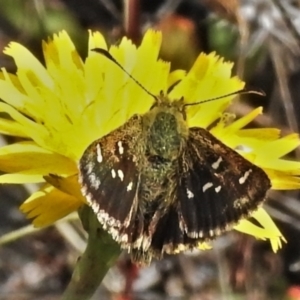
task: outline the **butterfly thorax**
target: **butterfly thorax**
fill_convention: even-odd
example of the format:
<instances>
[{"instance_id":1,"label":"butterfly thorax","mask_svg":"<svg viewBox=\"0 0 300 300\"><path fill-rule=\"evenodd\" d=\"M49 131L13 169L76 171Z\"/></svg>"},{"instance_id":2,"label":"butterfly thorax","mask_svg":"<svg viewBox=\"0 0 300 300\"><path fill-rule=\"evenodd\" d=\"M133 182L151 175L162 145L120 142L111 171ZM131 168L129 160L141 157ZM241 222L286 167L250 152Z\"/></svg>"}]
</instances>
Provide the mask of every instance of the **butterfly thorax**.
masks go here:
<instances>
[{"instance_id":1,"label":"butterfly thorax","mask_svg":"<svg viewBox=\"0 0 300 300\"><path fill-rule=\"evenodd\" d=\"M155 105L148 113L144 115L142 121L143 133L147 147L146 152L151 156L157 156L164 160L172 161L178 158L186 142L188 135L188 128L185 119L185 114L183 105L181 100L172 102L168 99L164 97L159 97L160 102Z\"/></svg>"}]
</instances>

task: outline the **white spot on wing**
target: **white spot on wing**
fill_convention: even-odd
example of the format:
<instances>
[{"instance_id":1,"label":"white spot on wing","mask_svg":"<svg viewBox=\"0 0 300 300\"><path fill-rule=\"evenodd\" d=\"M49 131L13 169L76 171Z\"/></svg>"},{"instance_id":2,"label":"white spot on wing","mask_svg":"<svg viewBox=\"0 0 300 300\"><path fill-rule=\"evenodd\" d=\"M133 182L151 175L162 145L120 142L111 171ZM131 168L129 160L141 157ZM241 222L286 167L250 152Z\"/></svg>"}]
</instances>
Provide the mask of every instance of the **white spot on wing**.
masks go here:
<instances>
[{"instance_id":1,"label":"white spot on wing","mask_svg":"<svg viewBox=\"0 0 300 300\"><path fill-rule=\"evenodd\" d=\"M235 150L242 151L246 153L249 153L253 151L254 150L250 147L243 145L237 145L239 146L235 147Z\"/></svg>"},{"instance_id":2,"label":"white spot on wing","mask_svg":"<svg viewBox=\"0 0 300 300\"><path fill-rule=\"evenodd\" d=\"M112 169L111 172L113 178L117 177L116 176L116 173L114 169Z\"/></svg>"},{"instance_id":3,"label":"white spot on wing","mask_svg":"<svg viewBox=\"0 0 300 300\"><path fill-rule=\"evenodd\" d=\"M85 196L89 193L88 192L87 187L86 186L82 186L81 189L81 191L84 197Z\"/></svg>"},{"instance_id":4,"label":"white spot on wing","mask_svg":"<svg viewBox=\"0 0 300 300\"><path fill-rule=\"evenodd\" d=\"M88 175L90 182L94 181L96 177L95 173L91 173Z\"/></svg>"},{"instance_id":5,"label":"white spot on wing","mask_svg":"<svg viewBox=\"0 0 300 300\"><path fill-rule=\"evenodd\" d=\"M121 180L122 182L124 178L124 174L123 171L119 169L117 172L118 172L118 175Z\"/></svg>"},{"instance_id":6,"label":"white spot on wing","mask_svg":"<svg viewBox=\"0 0 300 300\"><path fill-rule=\"evenodd\" d=\"M187 191L187 197L190 199L194 197L194 195L189 189L185 190Z\"/></svg>"},{"instance_id":7,"label":"white spot on wing","mask_svg":"<svg viewBox=\"0 0 300 300\"><path fill-rule=\"evenodd\" d=\"M99 189L101 182L98 178L93 182L91 182L91 186L96 189Z\"/></svg>"},{"instance_id":8,"label":"white spot on wing","mask_svg":"<svg viewBox=\"0 0 300 300\"><path fill-rule=\"evenodd\" d=\"M119 231L117 229L113 228L109 228L109 232L114 240L119 241L117 242L121 242L119 240Z\"/></svg>"},{"instance_id":9,"label":"white spot on wing","mask_svg":"<svg viewBox=\"0 0 300 300\"><path fill-rule=\"evenodd\" d=\"M215 188L216 193L219 193L221 189L221 186L219 186Z\"/></svg>"},{"instance_id":10,"label":"white spot on wing","mask_svg":"<svg viewBox=\"0 0 300 300\"><path fill-rule=\"evenodd\" d=\"M97 177L95 173L91 173L90 175L89 173L89 178L91 186L96 189L98 189L101 183L100 179Z\"/></svg>"},{"instance_id":11,"label":"white spot on wing","mask_svg":"<svg viewBox=\"0 0 300 300\"><path fill-rule=\"evenodd\" d=\"M96 214L100 211L100 207L98 203L95 201L91 201L92 200L89 196L89 199L91 202L91 206L93 210Z\"/></svg>"},{"instance_id":12,"label":"white spot on wing","mask_svg":"<svg viewBox=\"0 0 300 300\"><path fill-rule=\"evenodd\" d=\"M218 169L220 164L222 161L222 157L219 157L218 160L213 163L212 166L213 169Z\"/></svg>"},{"instance_id":13,"label":"white spot on wing","mask_svg":"<svg viewBox=\"0 0 300 300\"><path fill-rule=\"evenodd\" d=\"M249 170L245 172L243 176L239 178L239 182L240 184L244 184L252 171L250 168Z\"/></svg>"},{"instance_id":14,"label":"white spot on wing","mask_svg":"<svg viewBox=\"0 0 300 300\"><path fill-rule=\"evenodd\" d=\"M88 163L85 168L87 172L87 174L88 174L92 173L93 169L93 164L92 163Z\"/></svg>"},{"instance_id":15,"label":"white spot on wing","mask_svg":"<svg viewBox=\"0 0 300 300\"><path fill-rule=\"evenodd\" d=\"M97 160L100 164L103 160L103 158L100 144L97 144L96 148L97 154Z\"/></svg>"},{"instance_id":16,"label":"white spot on wing","mask_svg":"<svg viewBox=\"0 0 300 300\"><path fill-rule=\"evenodd\" d=\"M121 241L120 239L121 243L127 243L128 241L128 235L127 234L123 234L121 237Z\"/></svg>"},{"instance_id":17,"label":"white spot on wing","mask_svg":"<svg viewBox=\"0 0 300 300\"><path fill-rule=\"evenodd\" d=\"M124 152L124 147L122 146L122 142L120 141L119 140L117 144L118 144L119 155L120 153L122 155Z\"/></svg>"},{"instance_id":18,"label":"white spot on wing","mask_svg":"<svg viewBox=\"0 0 300 300\"><path fill-rule=\"evenodd\" d=\"M127 191L131 191L133 186L133 182L131 181L127 186Z\"/></svg>"},{"instance_id":19,"label":"white spot on wing","mask_svg":"<svg viewBox=\"0 0 300 300\"><path fill-rule=\"evenodd\" d=\"M210 182L209 182L205 184L202 189L204 193L207 189L208 189L214 185Z\"/></svg>"}]
</instances>

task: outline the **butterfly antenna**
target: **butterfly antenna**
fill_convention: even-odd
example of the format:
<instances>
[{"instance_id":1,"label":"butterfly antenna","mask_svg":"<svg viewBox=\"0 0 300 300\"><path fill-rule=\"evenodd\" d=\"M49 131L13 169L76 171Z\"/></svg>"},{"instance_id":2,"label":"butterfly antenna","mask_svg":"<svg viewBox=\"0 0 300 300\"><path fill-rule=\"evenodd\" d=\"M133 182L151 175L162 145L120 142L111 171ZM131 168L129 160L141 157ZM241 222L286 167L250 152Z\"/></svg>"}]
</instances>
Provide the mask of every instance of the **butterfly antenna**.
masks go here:
<instances>
[{"instance_id":1,"label":"butterfly antenna","mask_svg":"<svg viewBox=\"0 0 300 300\"><path fill-rule=\"evenodd\" d=\"M212 98L197 102L193 103L188 103L183 106L191 106L196 105L213 101L225 98L226 97L243 94L256 94L262 96L266 96L266 94L261 90L252 90L244 88L245 89L243 89L230 93L220 96Z\"/></svg>"},{"instance_id":2,"label":"butterfly antenna","mask_svg":"<svg viewBox=\"0 0 300 300\"><path fill-rule=\"evenodd\" d=\"M103 55L111 61L113 62L129 76L135 83L143 89L146 93L154 98L158 101L157 96L148 91L140 82L136 79L120 64L107 50L100 48L95 48L91 50L98 53L99 53Z\"/></svg>"}]
</instances>

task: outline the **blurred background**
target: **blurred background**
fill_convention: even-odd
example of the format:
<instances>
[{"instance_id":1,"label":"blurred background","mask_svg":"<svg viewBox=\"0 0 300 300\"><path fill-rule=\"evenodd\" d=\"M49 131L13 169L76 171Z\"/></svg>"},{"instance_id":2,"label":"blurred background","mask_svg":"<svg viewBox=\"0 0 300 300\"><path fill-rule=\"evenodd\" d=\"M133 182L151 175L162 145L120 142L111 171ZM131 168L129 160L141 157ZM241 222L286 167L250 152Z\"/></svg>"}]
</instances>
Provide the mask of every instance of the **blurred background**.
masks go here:
<instances>
[{"instance_id":1,"label":"blurred background","mask_svg":"<svg viewBox=\"0 0 300 300\"><path fill-rule=\"evenodd\" d=\"M138 44L143 33L150 27L163 31L162 58L172 62L172 68L189 69L199 53L215 51L227 59L235 62L235 71L250 87L265 90L267 97L243 96L243 100L233 106L232 111L240 117L258 106L264 106L264 116L259 117L252 126L280 127L283 134L299 132L300 98L300 0L101 0L0 0L0 66L14 72L16 67L10 58L2 54L3 48L11 41L17 41L28 47L42 62L41 41L63 29L67 30L84 60L87 50L87 29L100 30L110 43L118 43L125 34ZM272 192L265 207L274 219L288 242L276 255L272 252L269 244L232 231L218 239L211 251L188 253L155 261L151 266L141 269L132 264L126 254L122 255L115 266L109 272L93 299L114 299L118 300L143 299L188 299L199 300L230 299L234 300L245 299L255 300L274 299L300 299L300 211L299 192ZM16 229L16 236L0 247L0 300L59 299L70 279L75 262L85 246L85 236L80 224L76 219L42 230L33 230L17 208L35 187L29 185L23 186L0 186L0 237ZM1 144L12 142L12 138L0 137ZM288 157L299 160L299 150Z\"/></svg>"}]
</instances>

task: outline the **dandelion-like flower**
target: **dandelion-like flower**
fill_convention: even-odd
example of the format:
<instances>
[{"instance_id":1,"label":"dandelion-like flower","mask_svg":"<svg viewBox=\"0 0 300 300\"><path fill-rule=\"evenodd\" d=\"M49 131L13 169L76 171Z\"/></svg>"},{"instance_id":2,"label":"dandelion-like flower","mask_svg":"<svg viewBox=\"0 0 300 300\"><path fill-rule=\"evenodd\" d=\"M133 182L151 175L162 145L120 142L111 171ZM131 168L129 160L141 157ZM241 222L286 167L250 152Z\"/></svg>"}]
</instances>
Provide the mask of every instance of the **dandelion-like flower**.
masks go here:
<instances>
[{"instance_id":1,"label":"dandelion-like flower","mask_svg":"<svg viewBox=\"0 0 300 300\"><path fill-rule=\"evenodd\" d=\"M0 133L23 138L20 142L0 148L0 168L5 174L0 176L0 182L17 184L32 183L44 183L40 190L34 193L21 205L21 209L32 221L35 226L47 226L78 209L87 202L81 193L78 181L78 162L86 148L93 142L121 126L135 114L142 115L149 111L154 99L148 94L117 66L103 56L90 50L97 48L108 49L103 36L97 32L90 32L88 57L83 62L66 32L62 32L43 44L45 67L23 45L12 42L3 52L13 58L17 66L17 75L10 74L3 68L0 80L0 111L11 118L0 118ZM224 95L243 88L244 83L231 75L232 64L224 61L215 54L200 54L189 72L179 70L170 72L170 64L158 59L161 40L161 33L148 31L145 35L140 46L136 47L130 40L124 37L120 44L109 48L110 54L151 93L157 95L162 91L167 95L169 87L177 83L168 95L169 99L179 99L183 96L187 104ZM299 145L299 138L295 133L281 138L277 129L242 129L263 111L259 107L247 115L228 124L222 114L230 104L232 97L226 97L219 100L189 107L187 111L187 122L189 127L209 128L212 134L230 148L235 149L248 160L265 171L271 181L272 189L296 189L300 187L300 163L281 158ZM275 252L280 247L283 237L267 213L262 207L252 214L261 226L256 225L247 220L243 220L236 225L235 229L252 235L260 239L269 239Z\"/></svg>"}]
</instances>

